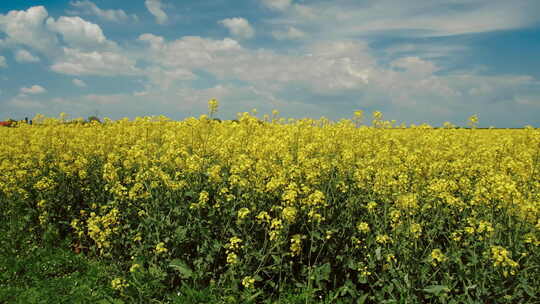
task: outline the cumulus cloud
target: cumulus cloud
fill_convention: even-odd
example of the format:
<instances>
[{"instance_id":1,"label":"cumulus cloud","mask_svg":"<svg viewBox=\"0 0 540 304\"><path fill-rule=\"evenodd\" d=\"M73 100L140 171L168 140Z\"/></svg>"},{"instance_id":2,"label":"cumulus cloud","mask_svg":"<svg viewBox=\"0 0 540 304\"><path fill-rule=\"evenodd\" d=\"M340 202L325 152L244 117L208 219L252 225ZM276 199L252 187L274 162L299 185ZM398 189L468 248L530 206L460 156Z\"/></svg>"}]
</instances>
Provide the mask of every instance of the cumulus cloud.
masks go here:
<instances>
[{"instance_id":1,"label":"cumulus cloud","mask_svg":"<svg viewBox=\"0 0 540 304\"><path fill-rule=\"evenodd\" d=\"M306 37L306 35L307 34L293 26L288 26L287 30L281 31L272 31L272 35L275 39L280 40L290 40L301 39L305 37Z\"/></svg>"},{"instance_id":2,"label":"cumulus cloud","mask_svg":"<svg viewBox=\"0 0 540 304\"><path fill-rule=\"evenodd\" d=\"M45 28L44 23L49 14L43 6L35 6L26 10L16 11L17 10L10 11L5 15L0 15L0 32L5 33L6 37L3 44L10 46L20 44L34 49L44 53L51 53L54 49L58 42L55 34L50 32Z\"/></svg>"},{"instance_id":3,"label":"cumulus cloud","mask_svg":"<svg viewBox=\"0 0 540 304\"><path fill-rule=\"evenodd\" d=\"M152 50L159 51L163 46L165 39L162 37L151 34L147 33L139 36L138 40L145 42L146 42L150 45Z\"/></svg>"},{"instance_id":4,"label":"cumulus cloud","mask_svg":"<svg viewBox=\"0 0 540 304\"><path fill-rule=\"evenodd\" d=\"M262 4L267 7L271 9L281 11L285 10L291 6L292 0L262 0Z\"/></svg>"},{"instance_id":5,"label":"cumulus cloud","mask_svg":"<svg viewBox=\"0 0 540 304\"><path fill-rule=\"evenodd\" d=\"M232 35L238 38L243 39L247 39L251 38L255 35L255 31L246 19L237 17L235 18L230 18L224 19L218 22L220 24L227 28Z\"/></svg>"},{"instance_id":6,"label":"cumulus cloud","mask_svg":"<svg viewBox=\"0 0 540 304\"><path fill-rule=\"evenodd\" d=\"M42 6L35 6L26 10L16 11L11 11L4 15L0 15L0 33L3 32L6 37L1 43L5 47L24 50L19 52L18 51L20 60L34 61L37 57L34 55L28 56L29 51L41 53L49 58L56 58L62 51L63 44L72 48L87 49L111 50L117 48L116 43L107 39L99 25L89 22L79 17L70 17L62 16L56 19L49 17L47 10ZM21 49L21 46L28 50ZM36 57L30 60L31 56Z\"/></svg>"},{"instance_id":7,"label":"cumulus cloud","mask_svg":"<svg viewBox=\"0 0 540 304\"><path fill-rule=\"evenodd\" d=\"M77 49L69 48L63 48L63 56L58 59L51 67L52 70L59 73L71 75L90 75L105 76L128 75L134 75L139 72L135 65L135 61L119 53L106 51L94 51L88 52Z\"/></svg>"},{"instance_id":8,"label":"cumulus cloud","mask_svg":"<svg viewBox=\"0 0 540 304\"><path fill-rule=\"evenodd\" d=\"M225 53L232 54L241 50L242 48L237 41L227 38L220 40L205 39L200 37L192 36L183 37L183 38L169 43L162 37L151 34L142 34L138 39L148 45L149 49L145 59L153 64L145 70L145 74L153 84L165 89L169 88L174 82L182 80L192 80L198 78L191 70L206 67L213 58L218 58ZM182 57L177 55L182 53Z\"/></svg>"},{"instance_id":9,"label":"cumulus cloud","mask_svg":"<svg viewBox=\"0 0 540 304\"><path fill-rule=\"evenodd\" d=\"M22 49L18 50L17 50L15 54L15 60L20 63L27 63L38 62L40 61L39 57L36 57L26 50Z\"/></svg>"},{"instance_id":10,"label":"cumulus cloud","mask_svg":"<svg viewBox=\"0 0 540 304\"><path fill-rule=\"evenodd\" d=\"M102 47L107 47L109 48L117 46L114 42L107 40L100 27L96 24L87 21L79 17L68 17L62 16L55 21L53 18L48 18L46 22L47 28L53 32L61 34L65 43L72 47L79 48L88 48L90 49Z\"/></svg>"},{"instance_id":11,"label":"cumulus cloud","mask_svg":"<svg viewBox=\"0 0 540 304\"><path fill-rule=\"evenodd\" d=\"M116 43L107 39L99 25L87 21L77 16L73 17L60 16L56 19L48 16L47 10L41 6L36 6L23 11L11 11L6 15L0 15L0 31L6 34L5 43L8 47L19 48L15 54L15 59L19 62L35 62L40 58L25 49L19 47L23 46L41 53L53 62L51 70L60 73L72 75L99 75L103 76L122 75L132 75L137 72L134 59L130 59L124 55Z\"/></svg>"},{"instance_id":12,"label":"cumulus cloud","mask_svg":"<svg viewBox=\"0 0 540 304\"><path fill-rule=\"evenodd\" d=\"M91 1L84 0L82 1L76 1L70 2L70 5L76 9L76 10L69 13L73 14L77 14L94 15L98 17L103 20L120 23L138 19L136 15L129 16L124 10L120 9L110 9L108 10L99 8L96 4Z\"/></svg>"},{"instance_id":13,"label":"cumulus cloud","mask_svg":"<svg viewBox=\"0 0 540 304\"><path fill-rule=\"evenodd\" d=\"M149 80L154 84L158 86L163 89L167 90L171 88L176 83L177 85L180 81L193 80L197 78L197 77L191 70L178 67L169 68L167 67L152 67L147 69L144 73Z\"/></svg>"},{"instance_id":14,"label":"cumulus cloud","mask_svg":"<svg viewBox=\"0 0 540 304\"><path fill-rule=\"evenodd\" d=\"M223 58L230 59L240 52L244 50L240 44L236 40L228 38L221 40L207 39L196 36L186 36L170 42L166 42L164 38L151 34L144 34L139 37L139 40L147 43L150 48L147 54L146 59L163 66L189 68L206 67L214 58L219 61ZM182 57L177 55L182 53Z\"/></svg>"},{"instance_id":15,"label":"cumulus cloud","mask_svg":"<svg viewBox=\"0 0 540 304\"><path fill-rule=\"evenodd\" d=\"M35 95L45 93L46 91L46 89L39 85L34 85L30 87L23 87L20 89L20 93L23 94Z\"/></svg>"},{"instance_id":16,"label":"cumulus cloud","mask_svg":"<svg viewBox=\"0 0 540 304\"><path fill-rule=\"evenodd\" d=\"M375 61L371 56L365 43L346 42L332 43L323 43L311 46L307 52L312 56L296 55L286 55L267 50L250 50L244 48L234 40L230 39L218 40L206 39L199 37L187 37L167 43L162 37L146 34L138 38L147 42L152 55L147 58L163 67L183 69L202 69L220 79L234 79L244 81L267 90L278 90L298 82L319 91L327 89L333 89L357 87L361 88L369 79L369 70Z\"/></svg>"},{"instance_id":17,"label":"cumulus cloud","mask_svg":"<svg viewBox=\"0 0 540 304\"><path fill-rule=\"evenodd\" d=\"M72 80L72 82L75 86L80 87L86 87L87 85L84 81L76 78Z\"/></svg>"},{"instance_id":18,"label":"cumulus cloud","mask_svg":"<svg viewBox=\"0 0 540 304\"><path fill-rule=\"evenodd\" d=\"M155 18L157 23L162 25L166 23L168 19L168 15L165 12L162 7L163 6L160 0L145 0L145 5L148 10Z\"/></svg>"},{"instance_id":19,"label":"cumulus cloud","mask_svg":"<svg viewBox=\"0 0 540 304\"><path fill-rule=\"evenodd\" d=\"M5 57L1 56L0 57L0 68L4 68L8 66L7 65Z\"/></svg>"}]
</instances>

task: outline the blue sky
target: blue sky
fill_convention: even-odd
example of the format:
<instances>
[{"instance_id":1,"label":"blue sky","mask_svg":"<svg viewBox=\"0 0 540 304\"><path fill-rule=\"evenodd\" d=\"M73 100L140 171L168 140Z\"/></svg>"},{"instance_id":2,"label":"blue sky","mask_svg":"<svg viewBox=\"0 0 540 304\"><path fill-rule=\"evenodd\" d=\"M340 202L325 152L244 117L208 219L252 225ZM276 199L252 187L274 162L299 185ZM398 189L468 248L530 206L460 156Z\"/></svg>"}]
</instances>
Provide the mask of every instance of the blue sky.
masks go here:
<instances>
[{"instance_id":1,"label":"blue sky","mask_svg":"<svg viewBox=\"0 0 540 304\"><path fill-rule=\"evenodd\" d=\"M257 109L262 115L276 109L285 117L327 117L332 119L349 118L357 108L369 113L380 109L386 118L408 123L440 125L446 121L463 126L471 114L479 114L481 126L518 127L529 125L540 127L540 13L540 2L535 0L411 0L407 1L373 0L208 0L204 1L136 0L132 1L76 0L70 1L0 1L0 119L31 117L38 113L53 116L66 111L72 118L96 115L113 118L159 115L180 119L205 113L208 98L217 98L220 102L219 118L232 119L237 113Z\"/></svg>"}]
</instances>

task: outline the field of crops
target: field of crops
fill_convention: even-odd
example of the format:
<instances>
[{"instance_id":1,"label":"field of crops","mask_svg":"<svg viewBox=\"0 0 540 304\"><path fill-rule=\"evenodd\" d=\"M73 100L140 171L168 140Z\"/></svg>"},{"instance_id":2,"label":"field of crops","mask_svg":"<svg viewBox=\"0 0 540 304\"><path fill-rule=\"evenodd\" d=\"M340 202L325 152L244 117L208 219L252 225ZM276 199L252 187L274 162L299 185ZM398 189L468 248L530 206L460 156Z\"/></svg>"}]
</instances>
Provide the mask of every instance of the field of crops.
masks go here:
<instances>
[{"instance_id":1,"label":"field of crops","mask_svg":"<svg viewBox=\"0 0 540 304\"><path fill-rule=\"evenodd\" d=\"M210 115L178 122L159 117L86 124L39 118L32 124L0 129L0 221L4 222L3 237L15 239L20 234L32 235L32 242L68 244L74 252L118 266L108 283L126 303L159 299L184 285L219 290L230 303L276 301L286 293L310 294L304 302L323 301L330 303L536 303L540 302L540 130L529 128L517 130L493 130L417 127L397 128L377 114L364 126L359 112L350 120L334 122L323 119L284 120L275 114L258 118L245 112L237 121L211 120L217 105L211 104Z\"/></svg>"}]
</instances>

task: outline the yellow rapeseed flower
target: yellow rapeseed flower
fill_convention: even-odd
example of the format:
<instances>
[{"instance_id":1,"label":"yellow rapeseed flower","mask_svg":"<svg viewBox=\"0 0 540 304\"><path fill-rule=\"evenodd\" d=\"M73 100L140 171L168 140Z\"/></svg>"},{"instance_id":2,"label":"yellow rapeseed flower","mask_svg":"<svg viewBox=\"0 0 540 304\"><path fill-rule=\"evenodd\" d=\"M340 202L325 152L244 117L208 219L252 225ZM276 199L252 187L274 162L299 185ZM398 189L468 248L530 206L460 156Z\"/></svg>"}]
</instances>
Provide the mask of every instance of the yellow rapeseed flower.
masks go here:
<instances>
[{"instance_id":1,"label":"yellow rapeseed flower","mask_svg":"<svg viewBox=\"0 0 540 304\"><path fill-rule=\"evenodd\" d=\"M243 277L242 284L244 287L249 289L254 288L255 279L254 278L250 276Z\"/></svg>"},{"instance_id":2,"label":"yellow rapeseed flower","mask_svg":"<svg viewBox=\"0 0 540 304\"><path fill-rule=\"evenodd\" d=\"M165 243L163 242L161 242L156 245L155 250L156 254L160 254L168 252L168 250L165 246Z\"/></svg>"}]
</instances>

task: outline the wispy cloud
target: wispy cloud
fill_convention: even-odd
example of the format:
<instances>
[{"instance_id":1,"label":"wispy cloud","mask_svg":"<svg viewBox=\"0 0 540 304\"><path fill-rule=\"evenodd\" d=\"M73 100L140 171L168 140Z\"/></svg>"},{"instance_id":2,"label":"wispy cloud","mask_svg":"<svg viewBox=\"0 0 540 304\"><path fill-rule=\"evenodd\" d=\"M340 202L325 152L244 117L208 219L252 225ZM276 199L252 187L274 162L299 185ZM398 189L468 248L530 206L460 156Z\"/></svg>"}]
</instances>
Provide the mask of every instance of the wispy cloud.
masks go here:
<instances>
[{"instance_id":1,"label":"wispy cloud","mask_svg":"<svg viewBox=\"0 0 540 304\"><path fill-rule=\"evenodd\" d=\"M82 80L76 78L72 80L72 82L75 86L83 88L83 87L87 87L87 84Z\"/></svg>"},{"instance_id":2,"label":"wispy cloud","mask_svg":"<svg viewBox=\"0 0 540 304\"><path fill-rule=\"evenodd\" d=\"M385 32L400 36L419 37L446 36L486 32L519 28L530 26L540 20L540 16L534 12L540 10L540 2L532 0L520 0L512 2L499 0L478 0L470 1L460 0L444 3L434 1L414 0L403 2L388 0L358 2L346 0L337 0L330 2L325 1L302 5L295 4L294 9L288 10L281 16L269 20L270 23L285 25L301 25L314 31L320 33L319 37L355 37L378 34ZM306 9L312 12L318 19L306 14Z\"/></svg>"},{"instance_id":3,"label":"wispy cloud","mask_svg":"<svg viewBox=\"0 0 540 304\"><path fill-rule=\"evenodd\" d=\"M30 87L23 87L20 89L20 93L24 94L28 94L33 95L45 93L47 90L41 86L39 85L34 85Z\"/></svg>"},{"instance_id":4,"label":"wispy cloud","mask_svg":"<svg viewBox=\"0 0 540 304\"><path fill-rule=\"evenodd\" d=\"M165 12L162 7L163 6L160 0L145 0L145 5L148 10L155 18L157 23L160 24L164 24L168 21L168 16Z\"/></svg>"},{"instance_id":5,"label":"wispy cloud","mask_svg":"<svg viewBox=\"0 0 540 304\"><path fill-rule=\"evenodd\" d=\"M286 30L276 30L272 31L272 35L275 39L280 40L290 40L301 39L306 37L306 33L293 26L288 26Z\"/></svg>"},{"instance_id":6,"label":"wispy cloud","mask_svg":"<svg viewBox=\"0 0 540 304\"><path fill-rule=\"evenodd\" d=\"M124 23L122 22L135 21L139 19L135 14L129 15L122 9L103 9L99 8L96 4L91 1L87 0L81 1L73 1L69 3L75 10L69 10L68 13L74 15L94 15L103 20L111 22Z\"/></svg>"},{"instance_id":7,"label":"wispy cloud","mask_svg":"<svg viewBox=\"0 0 540 304\"><path fill-rule=\"evenodd\" d=\"M262 4L267 7L271 9L281 11L285 10L291 6L292 0L262 0Z\"/></svg>"}]
</instances>

